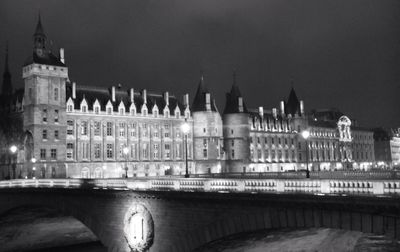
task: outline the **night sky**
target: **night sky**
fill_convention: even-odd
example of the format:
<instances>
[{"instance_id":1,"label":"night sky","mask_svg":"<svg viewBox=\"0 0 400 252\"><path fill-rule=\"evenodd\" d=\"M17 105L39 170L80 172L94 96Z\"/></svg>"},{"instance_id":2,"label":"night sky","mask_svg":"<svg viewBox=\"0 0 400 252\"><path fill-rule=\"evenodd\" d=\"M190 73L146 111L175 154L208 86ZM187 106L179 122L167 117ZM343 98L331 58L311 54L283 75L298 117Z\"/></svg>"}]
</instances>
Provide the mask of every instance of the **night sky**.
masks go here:
<instances>
[{"instance_id":1,"label":"night sky","mask_svg":"<svg viewBox=\"0 0 400 252\"><path fill-rule=\"evenodd\" d=\"M45 32L55 51L64 46L71 80L83 85L96 85L109 86L121 84L124 88L133 87L137 90L145 88L151 92L167 91L179 96L189 91L192 102L199 80L200 71L204 71L205 83L216 99L218 107L221 113L225 102L225 93L231 89L233 68L237 70L237 83L249 108L263 106L267 109L278 106L279 100L286 99L292 85L300 98L304 100L306 109L336 107L363 126L400 127L400 78L400 1L392 0L208 0L72 1L30 1L0 0L0 71L4 70L4 55L5 41L9 40L10 60L14 86L22 87L21 66L32 50L32 37L40 11Z\"/></svg>"}]
</instances>

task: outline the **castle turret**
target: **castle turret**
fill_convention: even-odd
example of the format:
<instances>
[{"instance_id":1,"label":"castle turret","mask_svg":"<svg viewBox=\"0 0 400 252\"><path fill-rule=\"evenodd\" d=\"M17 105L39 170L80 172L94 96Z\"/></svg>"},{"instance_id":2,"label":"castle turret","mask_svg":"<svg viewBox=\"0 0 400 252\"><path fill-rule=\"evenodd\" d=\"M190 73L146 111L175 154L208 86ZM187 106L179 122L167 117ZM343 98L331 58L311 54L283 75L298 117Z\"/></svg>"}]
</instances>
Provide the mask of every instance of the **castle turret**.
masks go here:
<instances>
[{"instance_id":1,"label":"castle turret","mask_svg":"<svg viewBox=\"0 0 400 252\"><path fill-rule=\"evenodd\" d=\"M221 172L222 166L221 160L223 160L222 143L223 145L222 121L219 113L210 93L205 86L203 76L201 76L200 81L192 106L192 112L194 123L193 141L194 147L194 158L196 162L196 173L217 173Z\"/></svg>"},{"instance_id":2,"label":"castle turret","mask_svg":"<svg viewBox=\"0 0 400 252\"><path fill-rule=\"evenodd\" d=\"M40 16L33 37L33 50L32 54L26 61L24 65L22 74L24 81L25 88L24 95L24 130L32 136L34 144L29 151L32 155L29 159L34 158L38 161L36 166L39 171L36 177L65 177L65 171L64 164L66 148L66 82L68 78L68 69L59 57L54 55L46 47L46 38Z\"/></svg>"},{"instance_id":3,"label":"castle turret","mask_svg":"<svg viewBox=\"0 0 400 252\"><path fill-rule=\"evenodd\" d=\"M226 172L242 172L246 170L246 166L248 166L250 153L249 142L250 134L249 117L248 112L238 87L236 84L236 77L234 73L234 81L230 92L226 94L226 103L223 115L223 126L224 146L226 154Z\"/></svg>"}]
</instances>

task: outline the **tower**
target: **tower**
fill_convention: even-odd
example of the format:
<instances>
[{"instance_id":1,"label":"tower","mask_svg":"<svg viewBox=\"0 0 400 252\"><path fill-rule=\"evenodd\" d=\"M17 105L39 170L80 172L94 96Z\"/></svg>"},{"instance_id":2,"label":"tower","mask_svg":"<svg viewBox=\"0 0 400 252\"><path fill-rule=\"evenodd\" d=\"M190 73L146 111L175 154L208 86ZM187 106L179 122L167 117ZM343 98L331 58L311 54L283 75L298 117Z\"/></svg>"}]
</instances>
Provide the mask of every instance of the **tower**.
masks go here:
<instances>
[{"instance_id":1,"label":"tower","mask_svg":"<svg viewBox=\"0 0 400 252\"><path fill-rule=\"evenodd\" d=\"M33 38L33 50L32 54L26 61L22 70L22 74L24 81L24 130L32 139L33 143L32 150L28 150L37 161L37 168L36 177L56 177L65 176L64 164L66 147L66 113L65 109L66 99L66 82L68 78L68 69L59 57L55 56L52 52L46 49L46 41L47 39L42 26L40 15Z\"/></svg>"},{"instance_id":2,"label":"tower","mask_svg":"<svg viewBox=\"0 0 400 252\"><path fill-rule=\"evenodd\" d=\"M222 145L223 147L222 122L221 117L213 100L210 93L205 86L203 76L201 76L197 91L192 106L192 112L194 123L193 135L194 157L196 165L196 173L217 173L221 172L222 166L221 160L223 160Z\"/></svg>"},{"instance_id":3,"label":"tower","mask_svg":"<svg viewBox=\"0 0 400 252\"><path fill-rule=\"evenodd\" d=\"M223 127L224 143L226 154L226 164L227 172L244 172L250 160L250 150L249 143L250 133L249 116L238 87L236 84L236 75L234 72L233 79L233 84L230 92L226 94L226 103L223 115Z\"/></svg>"},{"instance_id":4,"label":"tower","mask_svg":"<svg viewBox=\"0 0 400 252\"><path fill-rule=\"evenodd\" d=\"M12 89L11 74L9 70L8 49L8 42L6 46L5 57L5 66L3 74L2 93L2 94L4 98L11 97L12 93Z\"/></svg>"}]
</instances>

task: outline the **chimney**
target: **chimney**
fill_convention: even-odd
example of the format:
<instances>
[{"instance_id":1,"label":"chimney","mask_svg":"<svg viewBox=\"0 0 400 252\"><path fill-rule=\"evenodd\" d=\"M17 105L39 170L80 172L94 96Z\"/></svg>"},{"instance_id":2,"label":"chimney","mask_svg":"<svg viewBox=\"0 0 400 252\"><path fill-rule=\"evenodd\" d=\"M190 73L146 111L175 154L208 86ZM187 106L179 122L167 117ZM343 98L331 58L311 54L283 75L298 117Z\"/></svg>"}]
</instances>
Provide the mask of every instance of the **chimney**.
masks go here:
<instances>
[{"instance_id":1,"label":"chimney","mask_svg":"<svg viewBox=\"0 0 400 252\"><path fill-rule=\"evenodd\" d=\"M274 108L273 107L272 111L273 116L276 120L277 116L277 110L278 109Z\"/></svg>"},{"instance_id":2,"label":"chimney","mask_svg":"<svg viewBox=\"0 0 400 252\"><path fill-rule=\"evenodd\" d=\"M304 103L302 99L300 102L300 113L303 117L304 113Z\"/></svg>"},{"instance_id":3,"label":"chimney","mask_svg":"<svg viewBox=\"0 0 400 252\"><path fill-rule=\"evenodd\" d=\"M132 87L130 90L130 99L131 103L134 103L134 90Z\"/></svg>"},{"instance_id":4,"label":"chimney","mask_svg":"<svg viewBox=\"0 0 400 252\"><path fill-rule=\"evenodd\" d=\"M188 108L189 106L189 94L184 94L183 97L183 104L185 108Z\"/></svg>"},{"instance_id":5,"label":"chimney","mask_svg":"<svg viewBox=\"0 0 400 252\"><path fill-rule=\"evenodd\" d=\"M65 48L60 48L60 61L64 64L65 64L64 49Z\"/></svg>"},{"instance_id":6,"label":"chimney","mask_svg":"<svg viewBox=\"0 0 400 252\"><path fill-rule=\"evenodd\" d=\"M143 103L146 104L147 104L147 93L146 89L143 89L142 93L143 99Z\"/></svg>"},{"instance_id":7,"label":"chimney","mask_svg":"<svg viewBox=\"0 0 400 252\"><path fill-rule=\"evenodd\" d=\"M72 85L72 99L76 99L76 82L73 82Z\"/></svg>"},{"instance_id":8,"label":"chimney","mask_svg":"<svg viewBox=\"0 0 400 252\"><path fill-rule=\"evenodd\" d=\"M263 108L261 105L259 108L259 114L261 118L263 118L264 112Z\"/></svg>"},{"instance_id":9,"label":"chimney","mask_svg":"<svg viewBox=\"0 0 400 252\"><path fill-rule=\"evenodd\" d=\"M112 102L115 102L116 98L115 93L115 86L112 86L112 91L111 89L112 93L111 91L112 98Z\"/></svg>"},{"instance_id":10,"label":"chimney","mask_svg":"<svg viewBox=\"0 0 400 252\"><path fill-rule=\"evenodd\" d=\"M205 95L206 105L206 110L209 111L211 110L211 104L210 97L210 93L206 93Z\"/></svg>"},{"instance_id":11,"label":"chimney","mask_svg":"<svg viewBox=\"0 0 400 252\"><path fill-rule=\"evenodd\" d=\"M284 101L281 101L280 104L280 110L282 117L285 115L285 106Z\"/></svg>"},{"instance_id":12,"label":"chimney","mask_svg":"<svg viewBox=\"0 0 400 252\"><path fill-rule=\"evenodd\" d=\"M242 97L238 97L238 108L239 112L243 112L243 98Z\"/></svg>"},{"instance_id":13,"label":"chimney","mask_svg":"<svg viewBox=\"0 0 400 252\"><path fill-rule=\"evenodd\" d=\"M169 104L169 95L168 91L164 93L164 97L166 105L167 107Z\"/></svg>"}]
</instances>

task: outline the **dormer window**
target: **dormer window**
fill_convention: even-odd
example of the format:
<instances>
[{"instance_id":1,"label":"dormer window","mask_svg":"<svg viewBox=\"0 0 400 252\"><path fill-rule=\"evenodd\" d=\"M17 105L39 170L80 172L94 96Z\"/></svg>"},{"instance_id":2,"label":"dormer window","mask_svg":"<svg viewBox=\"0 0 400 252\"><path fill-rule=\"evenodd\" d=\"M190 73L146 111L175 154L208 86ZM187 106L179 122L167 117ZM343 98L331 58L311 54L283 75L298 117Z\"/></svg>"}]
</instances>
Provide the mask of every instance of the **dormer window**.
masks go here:
<instances>
[{"instance_id":1,"label":"dormer window","mask_svg":"<svg viewBox=\"0 0 400 252\"><path fill-rule=\"evenodd\" d=\"M68 105L67 108L67 112L72 112L73 110L73 105Z\"/></svg>"},{"instance_id":2,"label":"dormer window","mask_svg":"<svg viewBox=\"0 0 400 252\"><path fill-rule=\"evenodd\" d=\"M175 117L178 118L179 118L180 114L180 112L178 111L175 112Z\"/></svg>"},{"instance_id":3,"label":"dormer window","mask_svg":"<svg viewBox=\"0 0 400 252\"><path fill-rule=\"evenodd\" d=\"M142 111L142 115L145 116L147 116L148 112L147 108L144 108Z\"/></svg>"},{"instance_id":4,"label":"dormer window","mask_svg":"<svg viewBox=\"0 0 400 252\"><path fill-rule=\"evenodd\" d=\"M153 109L153 115L154 117L158 117L158 113L159 113L158 109L154 108L156 109Z\"/></svg>"},{"instance_id":5,"label":"dormer window","mask_svg":"<svg viewBox=\"0 0 400 252\"><path fill-rule=\"evenodd\" d=\"M131 107L130 114L134 116L135 114L136 116L136 109L132 108Z\"/></svg>"},{"instance_id":6,"label":"dormer window","mask_svg":"<svg viewBox=\"0 0 400 252\"><path fill-rule=\"evenodd\" d=\"M112 114L112 109L113 108L109 107L107 109L107 114L110 115Z\"/></svg>"},{"instance_id":7,"label":"dormer window","mask_svg":"<svg viewBox=\"0 0 400 252\"><path fill-rule=\"evenodd\" d=\"M94 109L95 114L99 114L100 112L100 107L99 106L95 106Z\"/></svg>"},{"instance_id":8,"label":"dormer window","mask_svg":"<svg viewBox=\"0 0 400 252\"><path fill-rule=\"evenodd\" d=\"M170 113L169 109L165 109L164 111L164 115L167 119L168 117L169 119Z\"/></svg>"},{"instance_id":9,"label":"dormer window","mask_svg":"<svg viewBox=\"0 0 400 252\"><path fill-rule=\"evenodd\" d=\"M120 115L124 115L125 111L123 108L120 108L119 111Z\"/></svg>"},{"instance_id":10,"label":"dormer window","mask_svg":"<svg viewBox=\"0 0 400 252\"><path fill-rule=\"evenodd\" d=\"M87 111L87 106L86 105L82 105L81 110L82 113L86 113Z\"/></svg>"}]
</instances>

